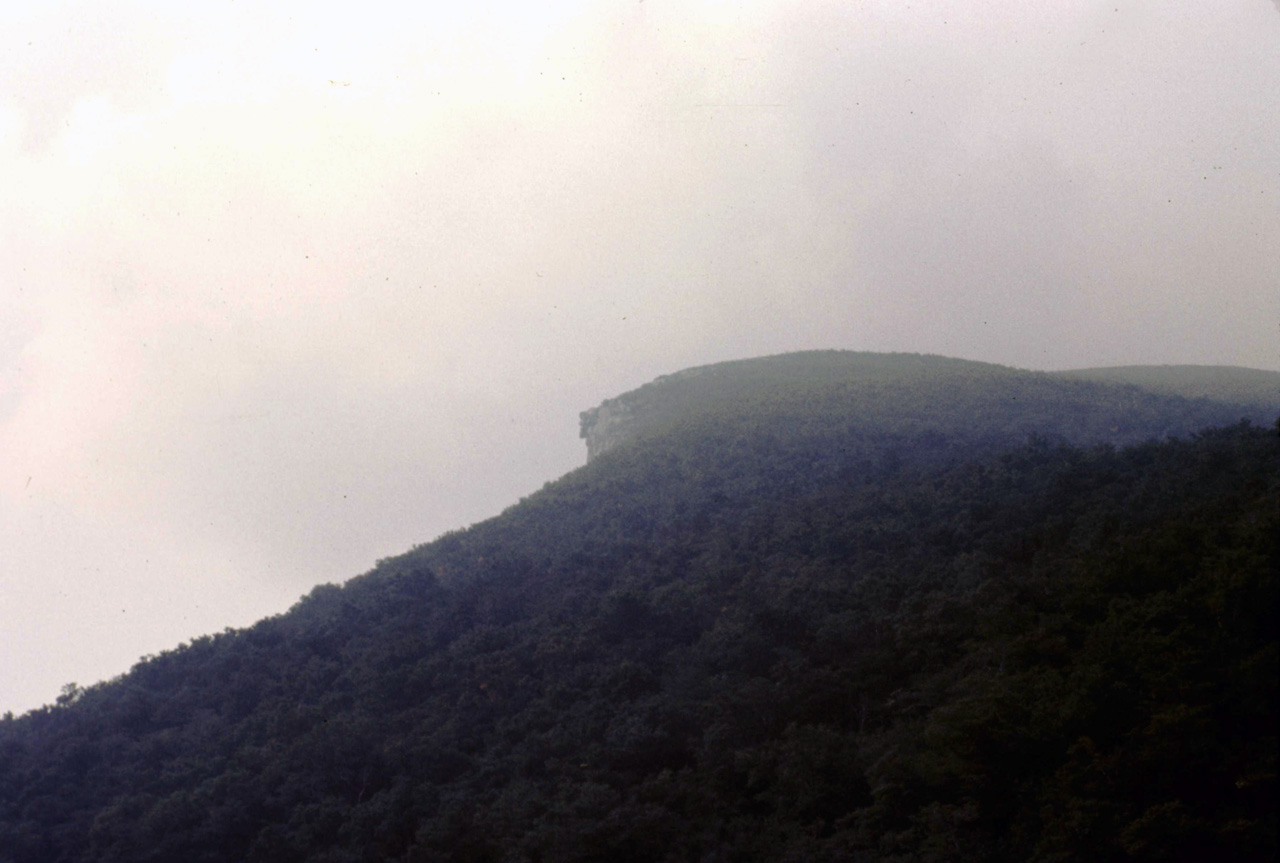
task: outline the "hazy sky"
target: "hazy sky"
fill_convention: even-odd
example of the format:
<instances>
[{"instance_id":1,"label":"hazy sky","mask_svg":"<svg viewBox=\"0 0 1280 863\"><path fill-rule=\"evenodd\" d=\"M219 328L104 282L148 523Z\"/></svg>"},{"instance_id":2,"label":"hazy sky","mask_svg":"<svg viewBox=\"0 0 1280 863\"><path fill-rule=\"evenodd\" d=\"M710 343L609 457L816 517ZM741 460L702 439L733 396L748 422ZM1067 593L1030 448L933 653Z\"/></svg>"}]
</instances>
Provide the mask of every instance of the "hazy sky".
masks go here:
<instances>
[{"instance_id":1,"label":"hazy sky","mask_svg":"<svg viewBox=\"0 0 1280 863\"><path fill-rule=\"evenodd\" d=\"M714 361L807 348L919 351L1042 369L1137 363L1211 363L1280 369L1280 15L1273 0L1123 0L727 3L656 0L545 3L136 2L4 4L0 26L0 711L51 702L65 682L91 683L188 638L283 610L316 583L342 580L437 534L492 515L585 460L577 412L666 372Z\"/></svg>"}]
</instances>

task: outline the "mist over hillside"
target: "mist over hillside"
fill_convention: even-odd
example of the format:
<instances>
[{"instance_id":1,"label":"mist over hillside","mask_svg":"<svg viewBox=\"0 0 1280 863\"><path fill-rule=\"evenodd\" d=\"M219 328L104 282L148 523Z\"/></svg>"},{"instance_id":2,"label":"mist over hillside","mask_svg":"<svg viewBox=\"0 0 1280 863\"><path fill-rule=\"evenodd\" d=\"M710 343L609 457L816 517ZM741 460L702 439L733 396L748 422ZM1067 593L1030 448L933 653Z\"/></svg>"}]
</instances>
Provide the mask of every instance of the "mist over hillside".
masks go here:
<instances>
[{"instance_id":1,"label":"mist over hillside","mask_svg":"<svg viewBox=\"0 0 1280 863\"><path fill-rule=\"evenodd\" d=\"M495 517L388 559L344 585L320 585L287 613L148 657L121 678L84 689L69 685L56 705L0 721L0 862L67 861L769 861L1265 861L1276 855L1277 574L1280 570L1280 457L1275 402L1248 402L1250 374L1227 374L1228 401L931 356L813 352L714 365L666 376L583 413L590 461Z\"/></svg>"}]
</instances>

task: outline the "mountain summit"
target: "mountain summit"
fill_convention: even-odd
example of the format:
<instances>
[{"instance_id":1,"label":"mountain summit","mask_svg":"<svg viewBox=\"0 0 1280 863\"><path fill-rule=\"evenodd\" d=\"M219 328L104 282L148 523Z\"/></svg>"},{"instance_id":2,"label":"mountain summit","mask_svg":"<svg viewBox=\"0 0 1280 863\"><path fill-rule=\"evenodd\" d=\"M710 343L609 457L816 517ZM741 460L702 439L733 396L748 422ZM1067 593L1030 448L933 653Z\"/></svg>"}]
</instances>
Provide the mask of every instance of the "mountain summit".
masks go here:
<instances>
[{"instance_id":1,"label":"mountain summit","mask_svg":"<svg viewBox=\"0 0 1280 863\"><path fill-rule=\"evenodd\" d=\"M746 431L764 424L811 426L817 423L857 425L868 432L932 429L937 432L1008 441L1034 434L1080 443L1130 444L1150 437L1164 438L1243 418L1265 423L1280 409L1280 373L1232 367L1145 366L1087 369L1055 373L1026 371L997 365L928 355L822 351L797 353L690 368L611 399L581 414L580 435L587 443L589 460L623 443L687 425L731 425Z\"/></svg>"}]
</instances>

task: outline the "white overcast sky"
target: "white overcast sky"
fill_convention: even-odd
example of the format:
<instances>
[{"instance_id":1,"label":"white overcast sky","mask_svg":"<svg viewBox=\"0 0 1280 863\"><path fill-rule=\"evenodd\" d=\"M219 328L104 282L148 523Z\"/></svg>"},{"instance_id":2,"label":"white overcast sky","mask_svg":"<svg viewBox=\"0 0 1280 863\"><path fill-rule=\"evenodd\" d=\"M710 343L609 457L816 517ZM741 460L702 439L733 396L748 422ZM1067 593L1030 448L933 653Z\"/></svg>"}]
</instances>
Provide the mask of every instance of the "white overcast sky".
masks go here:
<instances>
[{"instance_id":1,"label":"white overcast sky","mask_svg":"<svg viewBox=\"0 0 1280 863\"><path fill-rule=\"evenodd\" d=\"M576 413L661 374L707 362L807 348L918 351L1038 368L1194 362L1280 368L1280 14L1273 0L1016 0L724 3L677 0L512 3L122 2L3 4L0 38L0 711L51 702L65 682L93 683L191 637L282 611L317 582L340 581L438 534L494 514L585 460Z\"/></svg>"}]
</instances>

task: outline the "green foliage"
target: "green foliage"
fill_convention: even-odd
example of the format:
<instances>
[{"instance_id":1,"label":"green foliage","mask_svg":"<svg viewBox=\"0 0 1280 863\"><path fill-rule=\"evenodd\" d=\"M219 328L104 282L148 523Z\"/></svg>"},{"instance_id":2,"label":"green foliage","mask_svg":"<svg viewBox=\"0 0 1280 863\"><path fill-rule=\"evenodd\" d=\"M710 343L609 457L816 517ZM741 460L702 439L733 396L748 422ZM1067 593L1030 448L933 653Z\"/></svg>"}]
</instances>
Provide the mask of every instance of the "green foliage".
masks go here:
<instances>
[{"instance_id":1,"label":"green foliage","mask_svg":"<svg viewBox=\"0 0 1280 863\"><path fill-rule=\"evenodd\" d=\"M148 658L119 680L67 693L66 703L0 722L0 861L748 860L859 861L1272 860L1276 855L1277 575L1280 570L1280 450L1274 432L1240 424L1129 449L1071 447L1045 436L1009 446L1021 423L996 409L1008 392L984 377L958 402L941 386L891 395L856 415L820 400L805 420L798 386L783 387L746 410L732 402L634 439L494 519L389 560L344 586L321 585L287 614ZM1058 396L1046 391L1017 409L1019 416L1053 417ZM1066 438L1117 422L1100 409ZM1182 422L1150 405L1144 427Z\"/></svg>"}]
</instances>

